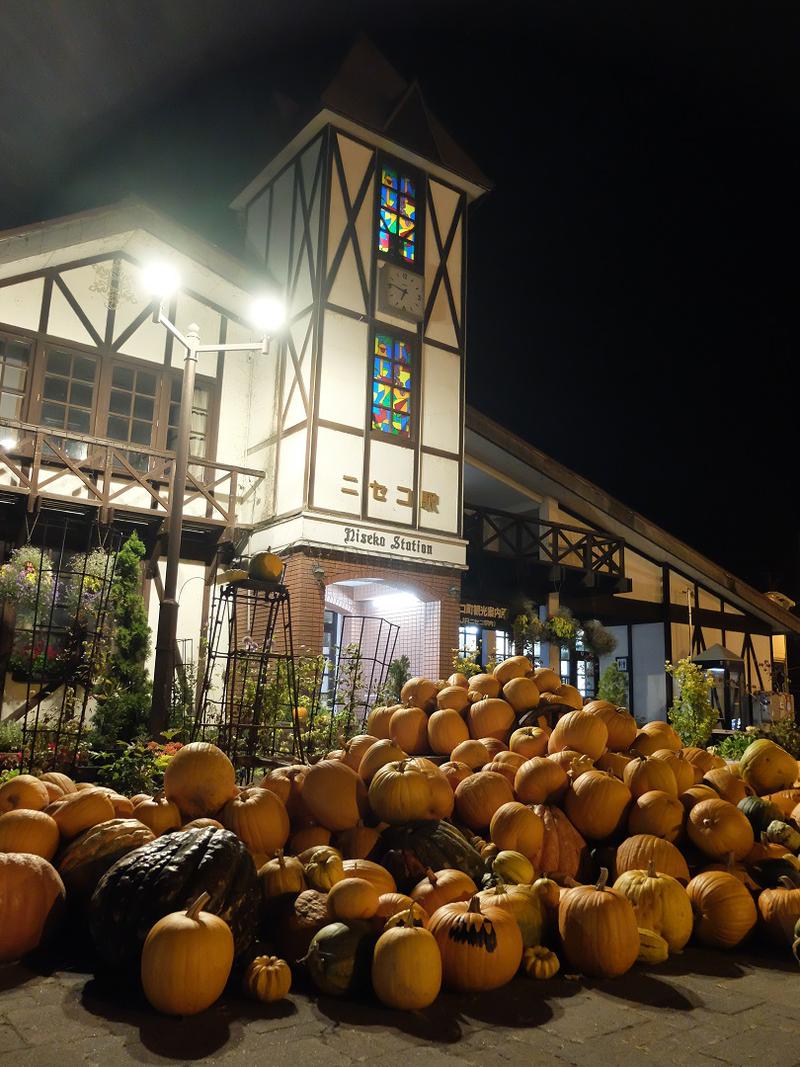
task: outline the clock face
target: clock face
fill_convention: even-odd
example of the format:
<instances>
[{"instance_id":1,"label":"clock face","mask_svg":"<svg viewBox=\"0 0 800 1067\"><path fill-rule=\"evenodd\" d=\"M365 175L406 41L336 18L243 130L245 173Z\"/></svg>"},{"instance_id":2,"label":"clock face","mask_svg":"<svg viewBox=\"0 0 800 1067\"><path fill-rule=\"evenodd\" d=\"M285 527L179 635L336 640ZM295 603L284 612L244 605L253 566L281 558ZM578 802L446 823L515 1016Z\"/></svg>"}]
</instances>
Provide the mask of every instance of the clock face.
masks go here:
<instances>
[{"instance_id":1,"label":"clock face","mask_svg":"<svg viewBox=\"0 0 800 1067\"><path fill-rule=\"evenodd\" d=\"M384 284L385 304L387 310L392 310L405 316L417 320L422 318L424 305L423 277L404 268L387 265L382 269L385 275Z\"/></svg>"}]
</instances>

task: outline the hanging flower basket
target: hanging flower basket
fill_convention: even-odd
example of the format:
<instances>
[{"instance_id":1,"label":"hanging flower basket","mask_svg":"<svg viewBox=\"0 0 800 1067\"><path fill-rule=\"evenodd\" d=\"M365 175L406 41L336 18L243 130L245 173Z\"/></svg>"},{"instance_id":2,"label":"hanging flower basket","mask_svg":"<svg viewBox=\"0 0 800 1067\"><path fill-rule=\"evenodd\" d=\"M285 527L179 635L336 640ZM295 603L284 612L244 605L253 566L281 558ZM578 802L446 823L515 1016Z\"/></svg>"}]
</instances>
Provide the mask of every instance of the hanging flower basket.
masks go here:
<instances>
[{"instance_id":1,"label":"hanging flower basket","mask_svg":"<svg viewBox=\"0 0 800 1067\"><path fill-rule=\"evenodd\" d=\"M42 605L49 604L53 589L52 565L48 555L30 544L14 550L8 562L0 566L0 600L4 600L21 607L34 608L37 604Z\"/></svg>"},{"instance_id":2,"label":"hanging flower basket","mask_svg":"<svg viewBox=\"0 0 800 1067\"><path fill-rule=\"evenodd\" d=\"M61 650L53 645L36 644L31 648L30 644L26 647L15 649L9 658L8 667L12 675L13 680L17 682L44 682L58 677L63 669Z\"/></svg>"}]
</instances>

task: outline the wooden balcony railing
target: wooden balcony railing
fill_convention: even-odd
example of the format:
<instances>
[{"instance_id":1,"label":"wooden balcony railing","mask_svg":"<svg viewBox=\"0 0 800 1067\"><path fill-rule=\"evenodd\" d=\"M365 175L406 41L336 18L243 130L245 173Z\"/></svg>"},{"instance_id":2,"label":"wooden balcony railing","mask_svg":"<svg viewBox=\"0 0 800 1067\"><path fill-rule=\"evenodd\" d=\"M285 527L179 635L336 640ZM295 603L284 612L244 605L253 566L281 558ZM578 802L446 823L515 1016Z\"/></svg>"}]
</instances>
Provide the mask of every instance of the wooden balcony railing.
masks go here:
<instances>
[{"instance_id":1,"label":"wooden balcony railing","mask_svg":"<svg viewBox=\"0 0 800 1067\"><path fill-rule=\"evenodd\" d=\"M108 521L113 512L134 513L153 519L168 516L174 486L173 481L174 453L66 431L57 432L41 426L5 419L0 424L0 493L27 497L27 509L32 512L43 500L55 500L98 510L101 523ZM186 482L182 488L184 520L221 528L222 537L231 535L236 528L251 524L254 493L264 476L263 471L192 456Z\"/></svg>"},{"instance_id":2,"label":"wooden balcony railing","mask_svg":"<svg viewBox=\"0 0 800 1067\"><path fill-rule=\"evenodd\" d=\"M464 536L469 542L470 550L490 553L511 558L540 562L584 571L624 577L624 542L601 533L564 524L466 505L464 512Z\"/></svg>"}]
</instances>

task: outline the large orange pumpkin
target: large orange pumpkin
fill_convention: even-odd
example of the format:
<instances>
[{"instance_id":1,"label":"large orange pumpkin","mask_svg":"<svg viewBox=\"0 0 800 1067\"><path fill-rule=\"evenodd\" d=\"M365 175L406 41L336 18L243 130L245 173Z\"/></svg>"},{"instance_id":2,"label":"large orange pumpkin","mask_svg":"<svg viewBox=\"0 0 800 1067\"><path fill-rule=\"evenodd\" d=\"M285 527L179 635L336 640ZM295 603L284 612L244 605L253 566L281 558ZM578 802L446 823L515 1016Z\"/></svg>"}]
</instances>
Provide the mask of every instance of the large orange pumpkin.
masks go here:
<instances>
[{"instance_id":1,"label":"large orange pumpkin","mask_svg":"<svg viewBox=\"0 0 800 1067\"><path fill-rule=\"evenodd\" d=\"M133 810L133 817L149 828L158 836L182 825L182 817L177 805L167 800L162 794L143 801L135 806Z\"/></svg>"},{"instance_id":2,"label":"large orange pumpkin","mask_svg":"<svg viewBox=\"0 0 800 1067\"><path fill-rule=\"evenodd\" d=\"M635 758L624 754L607 750L595 763L596 769L610 772L616 777L623 781L625 768Z\"/></svg>"},{"instance_id":3,"label":"large orange pumpkin","mask_svg":"<svg viewBox=\"0 0 800 1067\"><path fill-rule=\"evenodd\" d=\"M566 793L570 782L566 770L554 761L546 757L533 757L520 767L515 776L514 789L517 799L524 803L537 804L549 804L558 803Z\"/></svg>"},{"instance_id":4,"label":"large orange pumpkin","mask_svg":"<svg viewBox=\"0 0 800 1067\"><path fill-rule=\"evenodd\" d=\"M630 747L631 754L649 756L656 751L663 749L678 751L682 747L680 738L674 730L667 722L659 721L651 721L646 724L637 734Z\"/></svg>"},{"instance_id":5,"label":"large orange pumpkin","mask_svg":"<svg viewBox=\"0 0 800 1067\"><path fill-rule=\"evenodd\" d=\"M677 797L678 793L677 783L674 774L666 761L649 758L639 757L632 760L624 769L623 780L634 798L638 797L652 790L657 790L667 793L671 796Z\"/></svg>"},{"instance_id":6,"label":"large orange pumpkin","mask_svg":"<svg viewBox=\"0 0 800 1067\"><path fill-rule=\"evenodd\" d=\"M759 739L750 744L743 754L739 762L741 776L757 795L764 796L793 786L798 777L798 764L796 759L773 741L766 739Z\"/></svg>"},{"instance_id":7,"label":"large orange pumpkin","mask_svg":"<svg viewBox=\"0 0 800 1067\"><path fill-rule=\"evenodd\" d=\"M742 859L753 848L754 838L752 826L742 811L733 805L721 799L701 801L690 810L686 826L688 835L693 844L712 859L720 860L731 852L737 860Z\"/></svg>"},{"instance_id":8,"label":"large orange pumpkin","mask_svg":"<svg viewBox=\"0 0 800 1067\"><path fill-rule=\"evenodd\" d=\"M719 795L714 789L707 785L703 784L698 784L690 787L681 794L679 798L685 809L688 813L698 803L704 800L712 800L719 799Z\"/></svg>"},{"instance_id":9,"label":"large orange pumpkin","mask_svg":"<svg viewBox=\"0 0 800 1067\"><path fill-rule=\"evenodd\" d=\"M459 820L474 831L484 830L488 827L495 812L504 804L514 800L514 796L511 785L503 775L493 772L484 771L478 774L474 774L460 782L455 791L455 805Z\"/></svg>"},{"instance_id":10,"label":"large orange pumpkin","mask_svg":"<svg viewBox=\"0 0 800 1067\"><path fill-rule=\"evenodd\" d=\"M58 787L63 795L76 791L76 786L74 781L64 773L51 771L40 775L40 780L46 783L50 782Z\"/></svg>"},{"instance_id":11,"label":"large orange pumpkin","mask_svg":"<svg viewBox=\"0 0 800 1067\"><path fill-rule=\"evenodd\" d=\"M777 887L765 889L758 898L758 909L767 932L775 944L782 948L793 943L795 929L800 921L800 888L784 876Z\"/></svg>"},{"instance_id":12,"label":"large orange pumpkin","mask_svg":"<svg viewBox=\"0 0 800 1067\"><path fill-rule=\"evenodd\" d=\"M469 706L470 701L467 687L456 685L448 685L437 694L436 702L438 710L452 710L462 715Z\"/></svg>"},{"instance_id":13,"label":"large orange pumpkin","mask_svg":"<svg viewBox=\"0 0 800 1067\"><path fill-rule=\"evenodd\" d=\"M348 829L356 825L368 809L366 787L361 777L345 764L337 761L323 760L309 768L303 782L302 799L315 822L334 832Z\"/></svg>"},{"instance_id":14,"label":"large orange pumpkin","mask_svg":"<svg viewBox=\"0 0 800 1067\"><path fill-rule=\"evenodd\" d=\"M658 749L648 759L655 760L660 760L670 767L674 775L679 796L694 785L697 779L695 767L685 758L682 750L677 752L669 749Z\"/></svg>"},{"instance_id":15,"label":"large orange pumpkin","mask_svg":"<svg viewBox=\"0 0 800 1067\"><path fill-rule=\"evenodd\" d=\"M341 862L345 878L351 878L356 877L369 882L377 891L379 895L397 892L397 885L391 873L380 864L364 859L346 859Z\"/></svg>"},{"instance_id":16,"label":"large orange pumpkin","mask_svg":"<svg viewBox=\"0 0 800 1067\"><path fill-rule=\"evenodd\" d=\"M652 859L645 870L631 870L620 875L613 887L627 897L634 907L639 928L652 930L667 941L670 952L680 952L689 940L693 926L693 913L691 904L685 889L674 877L657 872Z\"/></svg>"},{"instance_id":17,"label":"large orange pumpkin","mask_svg":"<svg viewBox=\"0 0 800 1067\"><path fill-rule=\"evenodd\" d=\"M552 754L565 749L571 749L585 754L593 760L598 759L607 746L608 733L605 723L600 717L588 714L582 711L574 710L561 717L555 726L548 740L548 752Z\"/></svg>"},{"instance_id":18,"label":"large orange pumpkin","mask_svg":"<svg viewBox=\"0 0 800 1067\"><path fill-rule=\"evenodd\" d=\"M554 693L558 690L561 685L561 680L558 674L548 667L539 667L534 670L533 674L533 678L536 683L539 690L540 694L545 692Z\"/></svg>"},{"instance_id":19,"label":"large orange pumpkin","mask_svg":"<svg viewBox=\"0 0 800 1067\"><path fill-rule=\"evenodd\" d=\"M609 702L600 700L595 700L587 703L582 709L584 713L594 715L602 719L606 726L608 735L607 744L608 749L613 752L625 752L634 741L637 731L636 721L628 711Z\"/></svg>"},{"instance_id":20,"label":"large orange pumpkin","mask_svg":"<svg viewBox=\"0 0 800 1067\"><path fill-rule=\"evenodd\" d=\"M509 747L512 752L516 752L528 759L546 754L549 732L541 727L520 727L512 733L509 742Z\"/></svg>"},{"instance_id":21,"label":"large orange pumpkin","mask_svg":"<svg viewBox=\"0 0 800 1067\"><path fill-rule=\"evenodd\" d=\"M489 831L492 842L502 850L510 850L518 852L530 859L540 853L544 837L544 826L540 817L527 805L514 801L501 805L495 812L490 823Z\"/></svg>"},{"instance_id":22,"label":"large orange pumpkin","mask_svg":"<svg viewBox=\"0 0 800 1067\"><path fill-rule=\"evenodd\" d=\"M60 838L58 826L51 816L42 811L21 808L9 811L0 816L0 853L25 853L39 856L48 861L52 860L59 846Z\"/></svg>"},{"instance_id":23,"label":"large orange pumpkin","mask_svg":"<svg viewBox=\"0 0 800 1067\"><path fill-rule=\"evenodd\" d=\"M50 803L49 793L44 783L34 776L26 774L20 774L10 779L0 787L0 814L17 809L42 810Z\"/></svg>"},{"instance_id":24,"label":"large orange pumpkin","mask_svg":"<svg viewBox=\"0 0 800 1067\"><path fill-rule=\"evenodd\" d=\"M746 782L734 775L729 769L716 768L704 773L702 784L706 784L713 788L722 799L736 805L747 796L753 795L753 790Z\"/></svg>"},{"instance_id":25,"label":"large orange pumpkin","mask_svg":"<svg viewBox=\"0 0 800 1067\"><path fill-rule=\"evenodd\" d=\"M739 944L755 925L757 917L756 908L750 893L738 878L723 871L705 871L695 876L688 884L687 890L695 916L694 934L702 944L716 948L732 948Z\"/></svg>"},{"instance_id":26,"label":"large orange pumpkin","mask_svg":"<svg viewBox=\"0 0 800 1067\"><path fill-rule=\"evenodd\" d=\"M425 710L434 710L438 689L436 683L429 679L421 677L413 677L405 682L401 690L401 703L407 707L416 707Z\"/></svg>"},{"instance_id":27,"label":"large orange pumpkin","mask_svg":"<svg viewBox=\"0 0 800 1067\"><path fill-rule=\"evenodd\" d=\"M683 855L675 845L668 841L650 834L639 834L627 838L617 849L615 863L617 877L629 870L646 870L650 862L654 863L657 872L669 875L684 884L688 883L690 877L689 868Z\"/></svg>"},{"instance_id":28,"label":"large orange pumpkin","mask_svg":"<svg viewBox=\"0 0 800 1067\"><path fill-rule=\"evenodd\" d=\"M49 862L38 855L0 852L0 963L14 962L39 946L59 921L65 897L64 885L59 875Z\"/></svg>"},{"instance_id":29,"label":"large orange pumpkin","mask_svg":"<svg viewBox=\"0 0 800 1067\"><path fill-rule=\"evenodd\" d=\"M427 725L430 750L435 754L449 756L455 746L470 738L469 729L466 723L458 711L450 709L438 710L429 717Z\"/></svg>"},{"instance_id":30,"label":"large orange pumpkin","mask_svg":"<svg viewBox=\"0 0 800 1067\"><path fill-rule=\"evenodd\" d=\"M631 793L624 784L607 772L592 770L583 774L573 782L566 795L565 810L570 820L582 835L591 840L602 840L611 836L623 825L631 800Z\"/></svg>"},{"instance_id":31,"label":"large orange pumpkin","mask_svg":"<svg viewBox=\"0 0 800 1067\"><path fill-rule=\"evenodd\" d=\"M370 747L363 757L358 770L359 775L368 786L374 776L380 768L391 762L395 762L406 758L408 754L399 747L389 738L380 740Z\"/></svg>"},{"instance_id":32,"label":"large orange pumpkin","mask_svg":"<svg viewBox=\"0 0 800 1067\"><path fill-rule=\"evenodd\" d=\"M100 789L89 789L66 795L60 800L49 806L48 811L57 823L62 840L70 840L91 827L115 818L114 807L108 795Z\"/></svg>"},{"instance_id":33,"label":"large orange pumpkin","mask_svg":"<svg viewBox=\"0 0 800 1067\"><path fill-rule=\"evenodd\" d=\"M390 734L389 729L392 716L401 705L394 705L386 706L380 705L373 708L368 715L366 723L366 729L368 734L379 739L390 739Z\"/></svg>"},{"instance_id":34,"label":"large orange pumpkin","mask_svg":"<svg viewBox=\"0 0 800 1067\"><path fill-rule=\"evenodd\" d=\"M385 764L373 777L369 789L369 804L377 818L383 822L397 824L434 818L434 797L430 781L434 775L444 778L437 768L430 769L412 759ZM453 793L448 784L444 781L450 800Z\"/></svg>"},{"instance_id":35,"label":"large orange pumpkin","mask_svg":"<svg viewBox=\"0 0 800 1067\"><path fill-rule=\"evenodd\" d=\"M594 769L594 764L591 758L583 753L569 749L562 749L561 751L550 754L547 758L559 764L566 772L572 781L576 779L582 774L590 770Z\"/></svg>"},{"instance_id":36,"label":"large orange pumpkin","mask_svg":"<svg viewBox=\"0 0 800 1067\"><path fill-rule=\"evenodd\" d=\"M539 700L539 690L533 679L528 677L511 678L503 687L503 697L512 707L517 714L522 714L537 707Z\"/></svg>"},{"instance_id":37,"label":"large orange pumpkin","mask_svg":"<svg viewBox=\"0 0 800 1067\"><path fill-rule=\"evenodd\" d=\"M224 826L236 834L252 852L264 853L271 855L283 847L289 836L290 823L286 809L279 797L269 790L253 787L241 791L238 796L228 801L222 811L221 820Z\"/></svg>"},{"instance_id":38,"label":"large orange pumpkin","mask_svg":"<svg viewBox=\"0 0 800 1067\"><path fill-rule=\"evenodd\" d=\"M444 984L454 990L466 992L480 992L498 988L511 980L519 968L523 952L522 936L516 920L507 912L499 908L481 906L476 895L470 901L448 904L437 910L430 920L429 929L438 944L442 958Z\"/></svg>"},{"instance_id":39,"label":"large orange pumpkin","mask_svg":"<svg viewBox=\"0 0 800 1067\"><path fill-rule=\"evenodd\" d=\"M367 734L360 734L351 738L346 741L343 748L344 754L343 761L356 772L360 770L360 765L364 756L375 743L379 740L377 737Z\"/></svg>"},{"instance_id":40,"label":"large orange pumpkin","mask_svg":"<svg viewBox=\"0 0 800 1067\"><path fill-rule=\"evenodd\" d=\"M183 746L172 758L164 772L164 792L168 800L175 802L185 819L213 816L236 794L235 772L231 762L222 750L212 744L204 742L193 742Z\"/></svg>"},{"instance_id":41,"label":"large orange pumpkin","mask_svg":"<svg viewBox=\"0 0 800 1067\"><path fill-rule=\"evenodd\" d=\"M410 755L424 754L428 747L428 716L421 707L413 706L399 709L393 714L390 724L390 736L396 745Z\"/></svg>"},{"instance_id":42,"label":"large orange pumpkin","mask_svg":"<svg viewBox=\"0 0 800 1067\"><path fill-rule=\"evenodd\" d=\"M703 748L693 746L689 746L681 750L684 759L697 769L697 782L701 779L703 774L712 769L717 768L724 768L727 762L721 757Z\"/></svg>"},{"instance_id":43,"label":"large orange pumpkin","mask_svg":"<svg viewBox=\"0 0 800 1067\"><path fill-rule=\"evenodd\" d=\"M479 891L472 879L462 871L454 869L445 869L435 872L429 869L424 878L411 890L410 897L424 909L428 916L433 915L441 906L460 901L467 901Z\"/></svg>"},{"instance_id":44,"label":"large orange pumpkin","mask_svg":"<svg viewBox=\"0 0 800 1067\"><path fill-rule=\"evenodd\" d=\"M445 777L453 791L461 781L475 772L465 763L452 760L441 765L440 770Z\"/></svg>"},{"instance_id":45,"label":"large orange pumpkin","mask_svg":"<svg viewBox=\"0 0 800 1067\"><path fill-rule=\"evenodd\" d=\"M491 755L485 745L478 740L471 739L461 743L454 748L450 754L451 761L464 764L474 771L484 766L491 761Z\"/></svg>"},{"instance_id":46,"label":"large orange pumpkin","mask_svg":"<svg viewBox=\"0 0 800 1067\"><path fill-rule=\"evenodd\" d=\"M513 656L504 660L495 666L493 674L503 686L513 679L528 677L532 675L533 671L533 665L527 657L523 656Z\"/></svg>"},{"instance_id":47,"label":"large orange pumpkin","mask_svg":"<svg viewBox=\"0 0 800 1067\"><path fill-rule=\"evenodd\" d=\"M498 698L501 692L502 686L498 678L490 674L480 674L472 676L469 680L469 685L468 692L471 703L484 698Z\"/></svg>"},{"instance_id":48,"label":"large orange pumpkin","mask_svg":"<svg viewBox=\"0 0 800 1067\"><path fill-rule=\"evenodd\" d=\"M628 813L628 830L631 835L647 834L663 838L674 843L682 832L685 813L684 807L678 798L662 790L651 790L636 798Z\"/></svg>"},{"instance_id":49,"label":"large orange pumpkin","mask_svg":"<svg viewBox=\"0 0 800 1067\"><path fill-rule=\"evenodd\" d=\"M562 895L559 907L559 929L564 953L571 966L582 973L597 977L615 977L629 970L637 958L640 946L637 921L633 906L628 899L616 890L606 887L608 872L604 869L595 886L579 886L569 889Z\"/></svg>"},{"instance_id":50,"label":"large orange pumpkin","mask_svg":"<svg viewBox=\"0 0 800 1067\"><path fill-rule=\"evenodd\" d=\"M492 698L484 698L472 704L468 713L469 732L472 738L477 739L491 737L504 742L507 738L515 721L514 709L506 700Z\"/></svg>"}]
</instances>

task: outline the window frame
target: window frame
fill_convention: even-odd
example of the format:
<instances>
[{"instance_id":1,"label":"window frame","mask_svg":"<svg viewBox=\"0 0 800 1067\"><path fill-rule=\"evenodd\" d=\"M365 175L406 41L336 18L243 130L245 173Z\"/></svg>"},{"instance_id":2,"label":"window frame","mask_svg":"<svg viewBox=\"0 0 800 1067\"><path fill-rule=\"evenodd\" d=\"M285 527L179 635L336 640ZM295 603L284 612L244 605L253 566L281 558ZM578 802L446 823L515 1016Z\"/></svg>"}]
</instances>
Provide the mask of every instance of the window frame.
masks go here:
<instances>
[{"instance_id":1,"label":"window frame","mask_svg":"<svg viewBox=\"0 0 800 1067\"><path fill-rule=\"evenodd\" d=\"M425 229L425 211L427 192L427 178L420 170L385 153L379 153L377 158L375 204L373 215L372 241L375 255L386 262L402 266L418 274L424 275ZM384 164L398 171L398 178L403 177L409 178L415 182L415 259L409 262L400 251L385 252L380 249L377 238L380 233L382 174Z\"/></svg>"},{"instance_id":2,"label":"window frame","mask_svg":"<svg viewBox=\"0 0 800 1067\"><path fill-rule=\"evenodd\" d=\"M417 335L406 330L380 322L374 322L369 337L367 411L367 422L368 436L373 440L389 442L407 446L415 446L418 438L418 408L420 392L418 380L420 368L420 348ZM409 345L411 352L411 362L412 374L410 394L409 431L407 436L397 433L388 433L373 427L372 422L374 371L375 341L377 334L387 334L394 340L402 340Z\"/></svg>"},{"instance_id":3,"label":"window frame","mask_svg":"<svg viewBox=\"0 0 800 1067\"><path fill-rule=\"evenodd\" d=\"M155 374L157 381L153 429L150 445L141 445L128 441L114 441L115 445L132 450L166 452L170 397L173 380L183 381L183 368L115 353L111 354L95 347L72 342L64 343L58 338L46 336L37 337L2 329L0 332L4 337L32 344L32 359L21 421L49 430L41 421L44 382L48 351L57 350L93 359L98 365L89 432L77 436L100 438L110 440L107 433L113 370L115 366L125 366L135 370L148 370ZM220 398L217 378L197 373L195 385L207 389L209 395L207 445L206 456L189 455L194 462L217 460L217 452ZM63 436L69 437L69 431L63 431ZM58 436L58 431L53 428L52 432Z\"/></svg>"}]
</instances>

